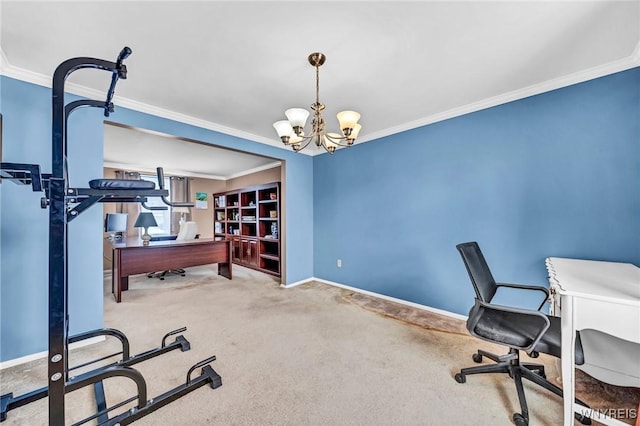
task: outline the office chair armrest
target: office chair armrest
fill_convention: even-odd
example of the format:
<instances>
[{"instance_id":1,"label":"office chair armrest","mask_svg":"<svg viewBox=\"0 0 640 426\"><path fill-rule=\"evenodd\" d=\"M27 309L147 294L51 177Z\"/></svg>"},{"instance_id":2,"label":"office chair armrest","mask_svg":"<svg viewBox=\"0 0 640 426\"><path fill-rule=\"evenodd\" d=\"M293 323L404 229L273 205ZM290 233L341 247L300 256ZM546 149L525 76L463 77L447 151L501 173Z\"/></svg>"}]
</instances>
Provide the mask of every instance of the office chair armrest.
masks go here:
<instances>
[{"instance_id":1,"label":"office chair armrest","mask_svg":"<svg viewBox=\"0 0 640 426\"><path fill-rule=\"evenodd\" d=\"M495 343L504 345L527 352L532 352L550 326L550 320L546 315L538 311L492 304L476 299L474 307L470 310L467 326L470 333L476 337Z\"/></svg>"},{"instance_id":2,"label":"office chair armrest","mask_svg":"<svg viewBox=\"0 0 640 426\"><path fill-rule=\"evenodd\" d=\"M502 287L511 288L530 291L539 291L544 293L544 298L540 304L537 310L539 311L549 299L550 293L548 289L544 287L540 286L527 285L508 283L496 283L496 287Z\"/></svg>"}]
</instances>

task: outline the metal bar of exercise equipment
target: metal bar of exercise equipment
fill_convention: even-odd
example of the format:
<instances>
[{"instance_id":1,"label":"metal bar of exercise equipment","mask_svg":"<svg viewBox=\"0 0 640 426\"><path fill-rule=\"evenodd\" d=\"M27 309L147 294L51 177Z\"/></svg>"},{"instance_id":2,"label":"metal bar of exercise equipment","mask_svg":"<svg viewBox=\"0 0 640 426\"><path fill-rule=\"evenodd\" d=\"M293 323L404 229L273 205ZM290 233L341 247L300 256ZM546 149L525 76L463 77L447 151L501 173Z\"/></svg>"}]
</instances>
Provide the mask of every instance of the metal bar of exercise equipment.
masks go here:
<instances>
[{"instance_id":1,"label":"metal bar of exercise equipment","mask_svg":"<svg viewBox=\"0 0 640 426\"><path fill-rule=\"evenodd\" d=\"M41 174L39 165L16 163L0 163L0 179L8 179L20 184L30 184L35 192L45 191L40 207L49 209L49 323L48 386L15 397L10 393L0 396L0 421L5 421L8 411L49 396L49 425L65 425L65 394L90 385L94 386L97 408L96 413L74 424L79 425L95 419L99 425L128 424L206 384L214 389L222 385L221 377L209 364L215 360L215 355L195 364L188 370L186 382L148 401L146 383L143 376L131 366L176 349L187 352L191 344L180 334L172 343L166 344L169 337L186 331L186 326L167 333L162 339L161 346L135 355L130 355L128 338L121 332L113 329L100 329L68 336L68 288L67 225L95 203L114 202L137 202L145 206L148 197L160 197L167 206L182 206L193 207L192 203L173 203L168 200L168 191L163 188L163 168L157 168L159 189L152 182L109 179L97 179L90 182L90 188L70 188L67 167L67 125L70 114L81 106L103 108L106 117L113 111L112 99L117 81L126 78L127 70L123 62L132 52L126 46L120 53L115 63L105 60L85 57L73 58L61 63L54 72L52 94L52 174ZM71 102L64 106L64 87L67 77L76 70L84 68L100 69L113 74L105 102L85 99ZM68 356L68 344L100 336L110 336L120 340L123 350L70 368ZM112 377L124 377L134 381L138 394L110 407L106 406L103 381ZM119 360L70 378L69 371L101 362L118 356ZM109 419L109 412L136 401L137 405ZM192 372L202 367L200 376L192 378Z\"/></svg>"}]
</instances>

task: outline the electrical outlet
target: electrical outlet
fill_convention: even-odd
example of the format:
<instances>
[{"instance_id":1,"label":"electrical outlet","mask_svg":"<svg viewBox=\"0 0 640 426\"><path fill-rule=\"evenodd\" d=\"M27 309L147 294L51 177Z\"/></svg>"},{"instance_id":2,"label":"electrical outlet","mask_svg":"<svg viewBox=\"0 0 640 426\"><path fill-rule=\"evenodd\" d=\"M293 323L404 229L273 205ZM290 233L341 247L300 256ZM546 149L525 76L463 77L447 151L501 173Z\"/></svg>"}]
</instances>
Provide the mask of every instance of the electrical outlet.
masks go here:
<instances>
[{"instance_id":1,"label":"electrical outlet","mask_svg":"<svg viewBox=\"0 0 640 426\"><path fill-rule=\"evenodd\" d=\"M341 259L337 259L337 267L340 268L342 267L342 261Z\"/></svg>"}]
</instances>

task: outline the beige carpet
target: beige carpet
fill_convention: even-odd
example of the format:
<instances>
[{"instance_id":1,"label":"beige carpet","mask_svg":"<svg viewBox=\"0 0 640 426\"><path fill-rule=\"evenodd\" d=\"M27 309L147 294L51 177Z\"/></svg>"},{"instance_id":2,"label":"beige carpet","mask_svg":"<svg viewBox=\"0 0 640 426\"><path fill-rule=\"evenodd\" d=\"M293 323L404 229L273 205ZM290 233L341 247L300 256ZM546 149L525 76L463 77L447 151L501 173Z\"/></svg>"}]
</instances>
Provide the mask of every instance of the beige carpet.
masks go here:
<instances>
[{"instance_id":1,"label":"beige carpet","mask_svg":"<svg viewBox=\"0 0 640 426\"><path fill-rule=\"evenodd\" d=\"M105 326L121 330L128 336L134 354L159 346L165 332L184 326L189 329L183 335L190 341L192 349L186 352L175 351L135 366L146 376L149 397L156 396L184 382L187 370L195 363L212 355L218 356L212 366L222 376L223 386L217 389L202 387L136 422L144 425L510 425L512 412L519 410L513 382L505 375L470 376L465 384L457 384L452 378L459 368L472 365L471 355L478 347L502 353L502 349L467 336L462 322L318 283L283 290L272 277L234 265L234 280L230 281L216 275L216 266L189 268L187 277L174 276L162 281L139 276L130 278L130 291L123 293L123 303L116 304L110 294L110 277L105 278ZM636 391L607 386L582 376L577 386L581 396L596 408L637 407L640 396ZM20 394L46 384L46 362L39 360L5 370L0 375L0 391ZM527 382L526 387L532 425L561 425L562 400ZM7 425L43 425L47 423L47 399L8 412ZM67 395L67 418L69 424L93 413L92 392L81 390ZM109 340L72 351L71 364L115 352L116 342ZM133 395L133 386L124 379L109 379L105 384L110 405ZM538 360L545 364L549 378L557 377L554 360L543 356ZM594 383L598 389L584 388Z\"/></svg>"}]
</instances>

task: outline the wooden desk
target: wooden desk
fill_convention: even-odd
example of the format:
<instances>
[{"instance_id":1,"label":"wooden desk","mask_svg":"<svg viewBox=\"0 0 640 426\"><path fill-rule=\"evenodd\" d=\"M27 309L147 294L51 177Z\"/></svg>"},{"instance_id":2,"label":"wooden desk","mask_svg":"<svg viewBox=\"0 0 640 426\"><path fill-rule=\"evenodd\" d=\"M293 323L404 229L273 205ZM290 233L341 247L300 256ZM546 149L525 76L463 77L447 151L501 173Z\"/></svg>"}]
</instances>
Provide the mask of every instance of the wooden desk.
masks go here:
<instances>
[{"instance_id":1,"label":"wooden desk","mask_svg":"<svg viewBox=\"0 0 640 426\"><path fill-rule=\"evenodd\" d=\"M546 258L552 296L560 295L560 312L562 324L562 350L561 354L564 410L564 426L574 425L573 412L589 413L588 409L574 403L575 391L574 385L575 375L575 330L597 330L621 340L619 344L624 344L627 351L633 351L630 357L634 363L634 354L640 352L640 268L628 263L623 263L560 258ZM595 415L591 418L605 424L614 425L625 424L611 417ZM620 350L612 345L603 349L609 353L612 358ZM588 361L590 354L584 347L585 365ZM621 377L620 373L610 376L615 379ZM597 368L592 374L597 378ZM600 380L607 381L606 377Z\"/></svg>"},{"instance_id":2,"label":"wooden desk","mask_svg":"<svg viewBox=\"0 0 640 426\"><path fill-rule=\"evenodd\" d=\"M213 239L200 239L184 241L171 240L151 242L147 245L143 245L142 241L137 238L131 238L123 241L114 241L112 245L113 254L112 277L112 291L117 303L121 303L121 292L128 289L128 277L131 275L189 267L214 263L218 263L218 274L232 280L232 269L230 241L217 241Z\"/></svg>"}]
</instances>

